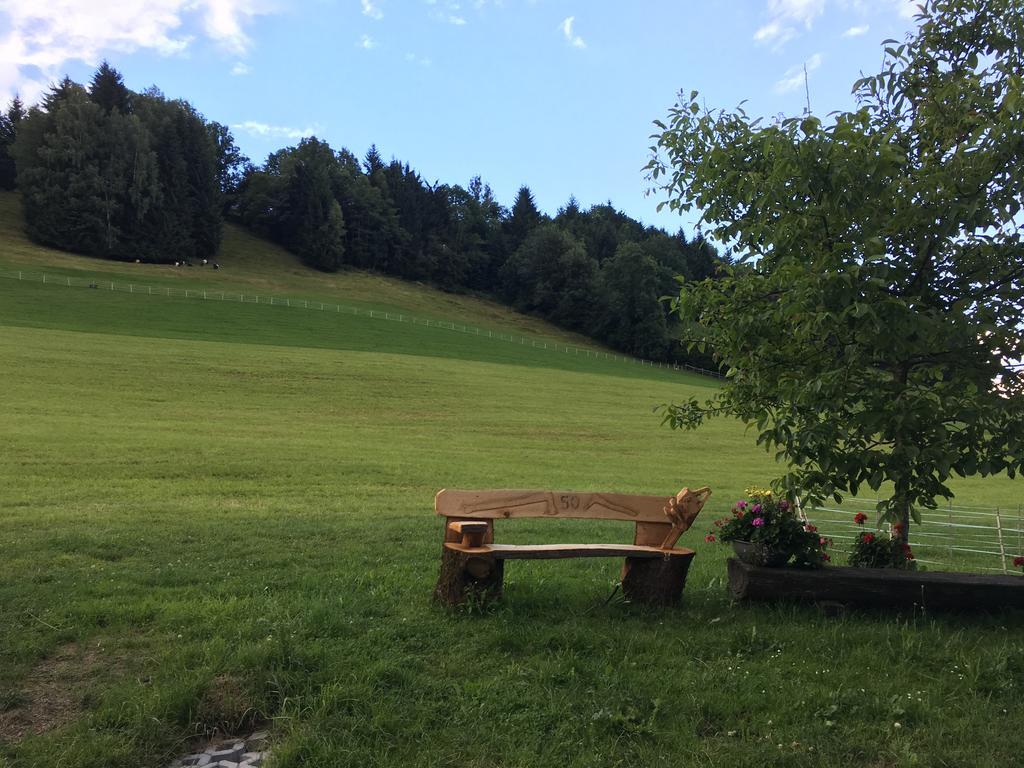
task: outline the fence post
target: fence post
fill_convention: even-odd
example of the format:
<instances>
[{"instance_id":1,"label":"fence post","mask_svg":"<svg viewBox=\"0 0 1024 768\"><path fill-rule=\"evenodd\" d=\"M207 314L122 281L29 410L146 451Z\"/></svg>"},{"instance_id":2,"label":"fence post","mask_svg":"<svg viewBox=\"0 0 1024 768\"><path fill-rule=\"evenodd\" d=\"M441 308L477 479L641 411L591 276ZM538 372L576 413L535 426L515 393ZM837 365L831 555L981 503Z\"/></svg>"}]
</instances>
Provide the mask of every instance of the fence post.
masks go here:
<instances>
[{"instance_id":1,"label":"fence post","mask_svg":"<svg viewBox=\"0 0 1024 768\"><path fill-rule=\"evenodd\" d=\"M1024 554L1024 549L1022 549L1022 505L1018 503L1017 520L1017 551L1018 555Z\"/></svg>"},{"instance_id":2,"label":"fence post","mask_svg":"<svg viewBox=\"0 0 1024 768\"><path fill-rule=\"evenodd\" d=\"M1006 555L1002 532L1000 512L999 508L997 506L995 510L997 534L1001 560L1002 570L1005 575L1007 572Z\"/></svg>"},{"instance_id":3,"label":"fence post","mask_svg":"<svg viewBox=\"0 0 1024 768\"><path fill-rule=\"evenodd\" d=\"M950 560L952 562L953 552L953 546L954 530L952 520L952 502L951 500L947 502L948 542L948 552Z\"/></svg>"}]
</instances>

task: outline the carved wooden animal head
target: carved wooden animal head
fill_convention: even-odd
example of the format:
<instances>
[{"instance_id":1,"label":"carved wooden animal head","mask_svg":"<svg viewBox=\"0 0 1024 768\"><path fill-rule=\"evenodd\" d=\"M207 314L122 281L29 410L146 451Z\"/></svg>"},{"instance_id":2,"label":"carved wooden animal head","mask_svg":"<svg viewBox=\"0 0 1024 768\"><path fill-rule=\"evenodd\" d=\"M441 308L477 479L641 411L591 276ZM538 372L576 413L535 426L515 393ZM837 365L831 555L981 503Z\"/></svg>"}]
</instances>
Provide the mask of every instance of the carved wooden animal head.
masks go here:
<instances>
[{"instance_id":1,"label":"carved wooden animal head","mask_svg":"<svg viewBox=\"0 0 1024 768\"><path fill-rule=\"evenodd\" d=\"M669 502L664 511L667 516L674 526L680 527L684 530L689 528L711 495L711 487L704 487L694 490L684 487Z\"/></svg>"},{"instance_id":2,"label":"carved wooden animal head","mask_svg":"<svg viewBox=\"0 0 1024 768\"><path fill-rule=\"evenodd\" d=\"M674 496L670 498L663 511L673 526L662 543L662 548L670 548L674 547L681 534L690 528L695 519L711 495L711 487L704 487L694 490L685 487Z\"/></svg>"}]
</instances>

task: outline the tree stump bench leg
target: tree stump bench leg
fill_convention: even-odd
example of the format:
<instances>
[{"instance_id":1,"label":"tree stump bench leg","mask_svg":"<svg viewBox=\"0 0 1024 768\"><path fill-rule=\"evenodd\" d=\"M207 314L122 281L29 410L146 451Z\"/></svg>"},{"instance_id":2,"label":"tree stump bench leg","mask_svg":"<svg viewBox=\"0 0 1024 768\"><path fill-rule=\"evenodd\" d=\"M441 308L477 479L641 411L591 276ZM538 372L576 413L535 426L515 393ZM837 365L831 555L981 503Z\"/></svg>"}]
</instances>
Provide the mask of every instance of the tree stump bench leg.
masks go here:
<instances>
[{"instance_id":1,"label":"tree stump bench leg","mask_svg":"<svg viewBox=\"0 0 1024 768\"><path fill-rule=\"evenodd\" d=\"M434 600L448 606L458 606L465 602L466 598L471 595L485 603L500 598L503 588L503 571L504 561L489 555L469 554L442 547L442 557L439 577L434 593Z\"/></svg>"},{"instance_id":2,"label":"tree stump bench leg","mask_svg":"<svg viewBox=\"0 0 1024 768\"><path fill-rule=\"evenodd\" d=\"M673 605L680 601L693 554L675 555L658 558L626 558L622 578L623 594L629 602L652 605Z\"/></svg>"}]
</instances>

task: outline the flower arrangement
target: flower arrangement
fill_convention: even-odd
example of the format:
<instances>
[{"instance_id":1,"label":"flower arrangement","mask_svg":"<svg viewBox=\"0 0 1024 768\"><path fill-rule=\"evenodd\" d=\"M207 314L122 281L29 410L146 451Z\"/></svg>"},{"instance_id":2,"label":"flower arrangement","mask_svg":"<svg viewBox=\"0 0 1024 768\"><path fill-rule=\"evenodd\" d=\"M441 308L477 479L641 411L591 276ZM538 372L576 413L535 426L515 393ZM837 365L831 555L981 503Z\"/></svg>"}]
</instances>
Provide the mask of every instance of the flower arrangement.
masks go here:
<instances>
[{"instance_id":1,"label":"flower arrangement","mask_svg":"<svg viewBox=\"0 0 1024 768\"><path fill-rule=\"evenodd\" d=\"M904 569L916 569L916 563L911 547L900 539L903 529L902 523L894 523L892 527L893 536L878 532L862 531L856 536L849 558L849 565L855 567ZM855 524L862 527L867 520L867 515L859 512L854 517Z\"/></svg>"},{"instance_id":2,"label":"flower arrangement","mask_svg":"<svg viewBox=\"0 0 1024 768\"><path fill-rule=\"evenodd\" d=\"M826 551L829 540L820 536L813 525L806 524L797 517L795 506L788 499L777 499L769 489L751 488L746 491L747 498L738 500L733 507L731 516L714 521L715 529L705 536L705 541L713 541L748 543L757 547L759 551L777 555L781 565L793 558L796 565L818 567L830 559Z\"/></svg>"}]
</instances>

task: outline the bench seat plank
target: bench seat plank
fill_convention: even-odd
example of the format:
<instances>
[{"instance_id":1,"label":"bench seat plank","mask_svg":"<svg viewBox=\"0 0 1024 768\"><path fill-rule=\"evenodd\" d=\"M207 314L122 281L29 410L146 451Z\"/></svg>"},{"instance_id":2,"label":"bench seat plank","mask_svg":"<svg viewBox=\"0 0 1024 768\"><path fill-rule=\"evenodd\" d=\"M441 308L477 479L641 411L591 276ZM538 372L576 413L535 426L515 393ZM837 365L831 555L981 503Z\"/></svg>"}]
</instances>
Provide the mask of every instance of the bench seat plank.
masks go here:
<instances>
[{"instance_id":1,"label":"bench seat plank","mask_svg":"<svg viewBox=\"0 0 1024 768\"><path fill-rule=\"evenodd\" d=\"M503 560L510 559L555 559L589 557L621 557L656 558L678 556L692 556L695 551L685 548L663 549L651 546L608 544L557 544L535 545L515 545L495 544L477 547L467 547L459 543L445 542L444 547L466 554L487 555Z\"/></svg>"}]
</instances>

